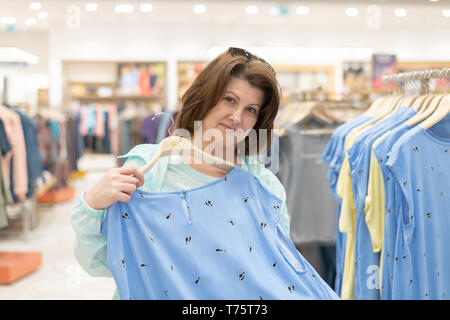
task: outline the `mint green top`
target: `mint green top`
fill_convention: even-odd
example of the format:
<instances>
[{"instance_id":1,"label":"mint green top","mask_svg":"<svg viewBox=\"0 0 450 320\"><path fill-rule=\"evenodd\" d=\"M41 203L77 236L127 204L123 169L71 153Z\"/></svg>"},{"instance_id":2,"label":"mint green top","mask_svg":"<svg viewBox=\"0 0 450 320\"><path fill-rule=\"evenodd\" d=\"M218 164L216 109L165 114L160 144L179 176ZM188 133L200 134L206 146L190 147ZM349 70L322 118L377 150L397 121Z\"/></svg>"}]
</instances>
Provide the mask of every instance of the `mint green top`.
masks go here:
<instances>
[{"instance_id":1,"label":"mint green top","mask_svg":"<svg viewBox=\"0 0 450 320\"><path fill-rule=\"evenodd\" d=\"M107 237L100 232L107 209L97 210L90 208L84 200L84 191L71 213L71 222L75 231L74 248L74 255L84 270L90 275L100 277L113 277L106 263L107 246ZM219 178L200 173L188 165L178 156L161 157L149 172L144 175L145 180L144 185L139 189L152 192L164 192L195 188L211 182ZM250 157L246 157L242 167L256 177L266 188L283 201L280 214L282 224L289 235L290 221L286 205L286 193L283 186L275 175L264 167L261 163ZM117 158L127 158L123 166L133 166L137 168L143 167L152 157L159 145L153 144L142 144L136 146L126 154ZM112 299L119 299L117 288Z\"/></svg>"}]
</instances>

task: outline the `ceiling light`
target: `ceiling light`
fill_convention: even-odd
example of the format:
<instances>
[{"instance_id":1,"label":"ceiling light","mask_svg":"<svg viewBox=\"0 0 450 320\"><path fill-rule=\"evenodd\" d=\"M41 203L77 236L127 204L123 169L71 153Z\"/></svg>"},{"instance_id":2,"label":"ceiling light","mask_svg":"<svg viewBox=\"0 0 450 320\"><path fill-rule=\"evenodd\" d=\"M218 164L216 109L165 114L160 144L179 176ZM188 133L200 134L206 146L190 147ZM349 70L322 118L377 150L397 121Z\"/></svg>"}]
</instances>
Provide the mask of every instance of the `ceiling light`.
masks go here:
<instances>
[{"instance_id":1,"label":"ceiling light","mask_svg":"<svg viewBox=\"0 0 450 320\"><path fill-rule=\"evenodd\" d=\"M358 15L359 13L359 11L355 8L347 8L346 11L346 15L349 16L353 17Z\"/></svg>"},{"instance_id":2,"label":"ceiling light","mask_svg":"<svg viewBox=\"0 0 450 320\"><path fill-rule=\"evenodd\" d=\"M117 4L115 7L115 11L119 13L130 13L134 11L134 6L130 4Z\"/></svg>"},{"instance_id":3,"label":"ceiling light","mask_svg":"<svg viewBox=\"0 0 450 320\"><path fill-rule=\"evenodd\" d=\"M33 17L30 17L25 19L25 24L29 26L35 25L37 23L37 19Z\"/></svg>"},{"instance_id":4,"label":"ceiling light","mask_svg":"<svg viewBox=\"0 0 450 320\"><path fill-rule=\"evenodd\" d=\"M430 2L438 2L440 0L430 0Z\"/></svg>"},{"instance_id":5,"label":"ceiling light","mask_svg":"<svg viewBox=\"0 0 450 320\"><path fill-rule=\"evenodd\" d=\"M402 8L399 8L394 10L394 14L398 17L405 17L407 15L407 11L406 10Z\"/></svg>"},{"instance_id":6,"label":"ceiling light","mask_svg":"<svg viewBox=\"0 0 450 320\"><path fill-rule=\"evenodd\" d=\"M442 10L442 13L444 17L450 17L450 10L446 9L448 10Z\"/></svg>"},{"instance_id":7,"label":"ceiling light","mask_svg":"<svg viewBox=\"0 0 450 320\"><path fill-rule=\"evenodd\" d=\"M32 2L31 4L30 2L29 9L32 10L37 10L41 9L42 5L41 3L37 2Z\"/></svg>"},{"instance_id":8,"label":"ceiling light","mask_svg":"<svg viewBox=\"0 0 450 320\"><path fill-rule=\"evenodd\" d=\"M8 25L15 24L17 20L17 18L15 17L0 17L0 24L4 24Z\"/></svg>"},{"instance_id":9,"label":"ceiling light","mask_svg":"<svg viewBox=\"0 0 450 320\"><path fill-rule=\"evenodd\" d=\"M48 15L49 14L45 11L41 11L40 13L39 11L38 18L41 19L46 19Z\"/></svg>"},{"instance_id":10,"label":"ceiling light","mask_svg":"<svg viewBox=\"0 0 450 320\"><path fill-rule=\"evenodd\" d=\"M310 11L308 7L307 7L300 6L296 8L296 13L299 15L308 15Z\"/></svg>"},{"instance_id":11,"label":"ceiling light","mask_svg":"<svg viewBox=\"0 0 450 320\"><path fill-rule=\"evenodd\" d=\"M194 6L193 11L198 14L202 14L206 12L207 10L206 6L201 4L198 4Z\"/></svg>"},{"instance_id":12,"label":"ceiling light","mask_svg":"<svg viewBox=\"0 0 450 320\"><path fill-rule=\"evenodd\" d=\"M140 5L140 11L143 12L151 12L153 9L153 5L149 3L144 3Z\"/></svg>"},{"instance_id":13,"label":"ceiling light","mask_svg":"<svg viewBox=\"0 0 450 320\"><path fill-rule=\"evenodd\" d=\"M250 5L246 7L245 12L248 14L257 14L258 12L259 11L257 6L253 5Z\"/></svg>"},{"instance_id":14,"label":"ceiling light","mask_svg":"<svg viewBox=\"0 0 450 320\"><path fill-rule=\"evenodd\" d=\"M97 11L98 7L99 6L95 3L88 3L87 5L86 3L85 10L87 11L94 12L92 11Z\"/></svg>"}]
</instances>

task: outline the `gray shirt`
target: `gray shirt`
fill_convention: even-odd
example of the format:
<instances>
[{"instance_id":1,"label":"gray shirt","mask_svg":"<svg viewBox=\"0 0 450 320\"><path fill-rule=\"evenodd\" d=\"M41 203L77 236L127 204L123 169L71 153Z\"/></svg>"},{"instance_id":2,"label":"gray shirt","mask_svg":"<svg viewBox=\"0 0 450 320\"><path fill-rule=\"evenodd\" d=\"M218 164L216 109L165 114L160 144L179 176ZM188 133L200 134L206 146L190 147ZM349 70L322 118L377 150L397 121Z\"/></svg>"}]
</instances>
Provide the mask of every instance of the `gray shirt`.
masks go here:
<instances>
[{"instance_id":1,"label":"gray shirt","mask_svg":"<svg viewBox=\"0 0 450 320\"><path fill-rule=\"evenodd\" d=\"M324 134L304 135L299 133L300 130L335 128L336 125L328 125L315 118L310 118L306 125L288 123L284 127L288 132L287 136L280 137L280 165L277 175L285 188L287 197L286 202L291 218L291 237L294 243L299 244L316 242L331 243L336 242L337 226L336 201L331 193L327 176L328 166L320 159L332 134Z\"/></svg>"}]
</instances>

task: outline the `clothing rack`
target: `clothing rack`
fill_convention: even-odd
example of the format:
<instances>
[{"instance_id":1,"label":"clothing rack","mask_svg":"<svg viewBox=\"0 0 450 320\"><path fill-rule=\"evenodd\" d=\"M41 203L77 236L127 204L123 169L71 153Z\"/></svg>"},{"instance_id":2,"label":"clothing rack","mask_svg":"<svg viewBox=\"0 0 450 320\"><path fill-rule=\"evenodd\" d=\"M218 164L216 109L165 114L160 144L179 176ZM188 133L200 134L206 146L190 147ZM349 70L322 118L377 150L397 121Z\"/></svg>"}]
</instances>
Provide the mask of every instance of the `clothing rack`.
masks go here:
<instances>
[{"instance_id":1,"label":"clothing rack","mask_svg":"<svg viewBox=\"0 0 450 320\"><path fill-rule=\"evenodd\" d=\"M396 83L398 87L399 83L404 89L404 94L408 94L415 93L424 94L429 93L431 88L430 80L435 79L448 78L450 74L450 68L444 68L440 69L430 69L418 71L406 72L394 74L390 74L383 76L383 83Z\"/></svg>"}]
</instances>

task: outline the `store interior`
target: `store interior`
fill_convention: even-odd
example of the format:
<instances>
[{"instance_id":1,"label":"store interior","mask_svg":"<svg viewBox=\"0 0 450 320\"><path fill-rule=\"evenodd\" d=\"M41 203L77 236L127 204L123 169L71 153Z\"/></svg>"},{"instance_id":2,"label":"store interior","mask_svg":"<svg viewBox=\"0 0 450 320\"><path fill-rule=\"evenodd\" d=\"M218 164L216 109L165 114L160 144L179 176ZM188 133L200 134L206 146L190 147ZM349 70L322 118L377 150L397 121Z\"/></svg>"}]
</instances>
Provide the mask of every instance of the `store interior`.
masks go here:
<instances>
[{"instance_id":1,"label":"store interior","mask_svg":"<svg viewBox=\"0 0 450 320\"><path fill-rule=\"evenodd\" d=\"M243 48L269 62L276 71L282 94L279 112L275 122L282 148L276 148L278 163L266 167L278 177L286 190L288 211L291 215L291 238L297 248L333 289L336 281L337 237L337 203L330 188L328 165L320 160L334 130L368 111L379 98L424 94L431 95L448 93L450 74L450 0L243 1L191 0L116 1L96 0L0 0L0 95L2 102L0 119L4 121L12 110L20 112L22 119L22 146L13 145L26 151L22 158L26 170L20 170L19 155L8 159L2 143L2 162L15 162L4 187L11 188L12 200L2 194L0 227L0 299L71 299L112 299L115 286L113 278L91 276L81 267L73 253L74 232L70 220L70 213L80 196L110 169L124 164L118 157L141 143L158 143L168 136L172 121L181 111L183 95L206 65L229 47ZM304 134L318 139L302 146L315 159L314 166L301 164L294 151L287 155L283 149L296 127L284 127L287 122L302 123L300 130L320 130ZM24 194L17 191L22 176L27 176ZM403 74L404 78L386 77L393 74ZM315 217L304 222L309 213ZM318 118L321 125L314 126Z\"/></svg>"}]
</instances>

